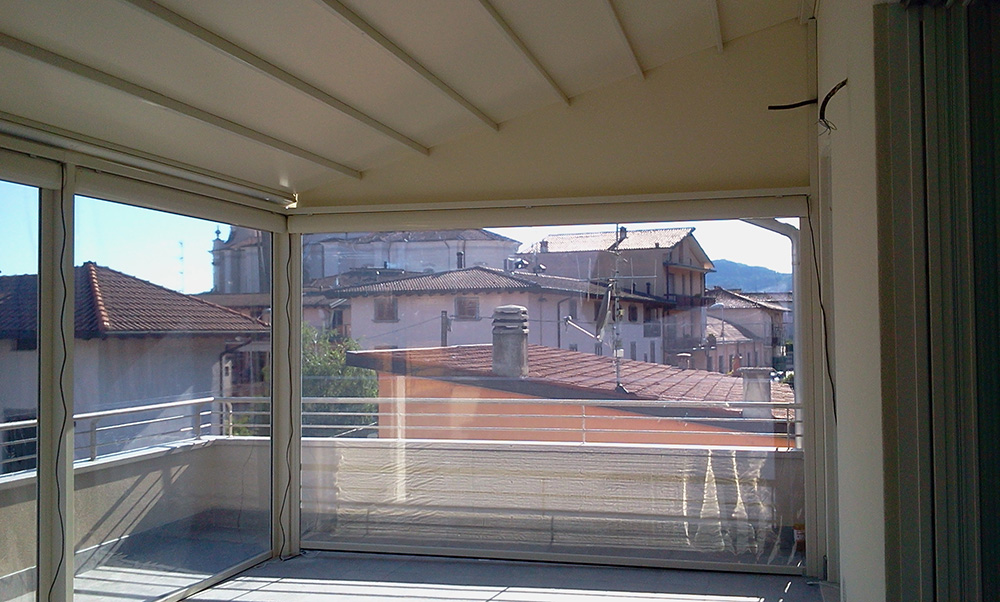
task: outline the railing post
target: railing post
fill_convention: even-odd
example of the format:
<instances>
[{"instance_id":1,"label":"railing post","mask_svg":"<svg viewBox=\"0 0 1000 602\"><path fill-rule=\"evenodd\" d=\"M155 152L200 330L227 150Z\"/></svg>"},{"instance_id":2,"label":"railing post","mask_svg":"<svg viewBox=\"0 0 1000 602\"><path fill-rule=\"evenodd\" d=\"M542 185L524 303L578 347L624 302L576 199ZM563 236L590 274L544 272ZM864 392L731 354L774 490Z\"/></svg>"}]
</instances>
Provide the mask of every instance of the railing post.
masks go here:
<instances>
[{"instance_id":1,"label":"railing post","mask_svg":"<svg viewBox=\"0 0 1000 602\"><path fill-rule=\"evenodd\" d=\"M201 410L202 405L192 405L192 411L193 427L194 439L199 440L201 439L201 424L202 422L200 408Z\"/></svg>"},{"instance_id":2,"label":"railing post","mask_svg":"<svg viewBox=\"0 0 1000 602\"><path fill-rule=\"evenodd\" d=\"M96 460L97 456L98 441L97 440L98 425L100 420L98 417L90 421L89 438L89 452L90 460L92 461Z\"/></svg>"}]
</instances>

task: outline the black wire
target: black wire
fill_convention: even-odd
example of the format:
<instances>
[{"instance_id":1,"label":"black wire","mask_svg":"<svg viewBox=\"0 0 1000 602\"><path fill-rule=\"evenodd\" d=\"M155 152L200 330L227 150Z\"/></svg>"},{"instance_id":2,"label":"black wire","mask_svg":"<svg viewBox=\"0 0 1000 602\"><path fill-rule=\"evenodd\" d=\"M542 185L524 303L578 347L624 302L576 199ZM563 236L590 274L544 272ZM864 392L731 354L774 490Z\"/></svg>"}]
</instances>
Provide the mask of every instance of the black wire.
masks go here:
<instances>
[{"instance_id":1,"label":"black wire","mask_svg":"<svg viewBox=\"0 0 1000 602\"><path fill-rule=\"evenodd\" d=\"M820 105L819 114L819 119L818 123L826 128L827 131L836 130L836 126L826 119L826 107L834 95L848 83L848 79L845 79L836 85L829 91Z\"/></svg>"},{"instance_id":2,"label":"black wire","mask_svg":"<svg viewBox=\"0 0 1000 602\"><path fill-rule=\"evenodd\" d=\"M818 98L815 98L807 100L801 101L795 103L780 105L770 105L766 108L773 111L794 109L800 107L818 103Z\"/></svg>"},{"instance_id":3,"label":"black wire","mask_svg":"<svg viewBox=\"0 0 1000 602\"><path fill-rule=\"evenodd\" d=\"M810 228L810 239L812 250L812 254L816 275L817 293L821 315L826 374L830 385L832 410L835 424L837 420L837 406L836 387L831 365L831 352L829 345L828 323L822 288L822 277L818 258L816 242L816 228L814 227L811 210L811 202L807 202L807 218Z\"/></svg>"},{"instance_id":4,"label":"black wire","mask_svg":"<svg viewBox=\"0 0 1000 602\"><path fill-rule=\"evenodd\" d=\"M282 555L287 539L282 518L286 504L289 500L291 491L292 460L291 460L292 442L294 438L295 418L290 410L293 396L294 380L291 360L292 354L292 340L291 335L293 328L291 313L291 298L290 293L292 289L291 268L291 249L289 248L288 257L286 261L285 272L287 286L285 303L287 327L287 351L289 383L289 434L286 446L285 457L287 471L286 476L287 477L277 518L280 534L279 559L283 561L294 557Z\"/></svg>"},{"instance_id":5,"label":"black wire","mask_svg":"<svg viewBox=\"0 0 1000 602\"><path fill-rule=\"evenodd\" d=\"M65 554L66 542L65 519L62 509L62 485L59 478L60 470L60 459L62 454L68 422L69 407L67 403L64 382L68 359L68 347L65 334L65 317L69 294L64 262L67 249L67 239L68 233L64 205L61 195L58 205L62 234L61 246L58 261L63 294L59 319L59 330L63 354L59 374L59 391L61 404L63 412L56 449L55 464L56 505L60 534L59 557L46 597L51 600L59 573L66 561ZM67 189L67 167L63 166L62 183L60 195Z\"/></svg>"}]
</instances>

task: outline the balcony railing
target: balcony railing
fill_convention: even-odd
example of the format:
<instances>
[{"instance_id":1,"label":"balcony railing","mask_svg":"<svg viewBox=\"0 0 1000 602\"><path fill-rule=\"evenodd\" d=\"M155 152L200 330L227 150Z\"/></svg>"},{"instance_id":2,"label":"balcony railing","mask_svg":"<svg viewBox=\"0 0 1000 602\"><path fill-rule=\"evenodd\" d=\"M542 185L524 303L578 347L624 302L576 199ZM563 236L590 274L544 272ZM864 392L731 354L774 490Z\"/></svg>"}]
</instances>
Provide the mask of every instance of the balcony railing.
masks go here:
<instances>
[{"instance_id":1,"label":"balcony railing","mask_svg":"<svg viewBox=\"0 0 1000 602\"><path fill-rule=\"evenodd\" d=\"M738 446L793 450L800 446L799 404L737 402L553 399L540 400L428 398L333 398L303 399L302 428L306 438L349 437L467 440L553 441ZM93 460L111 454L208 437L270 436L270 401L264 398L202 397L193 399L85 413L74 416L76 460ZM0 474L13 471L15 466L34 465L37 421L27 420L0 424L0 438L5 453L0 458Z\"/></svg>"},{"instance_id":2,"label":"balcony railing","mask_svg":"<svg viewBox=\"0 0 1000 602\"><path fill-rule=\"evenodd\" d=\"M714 303L714 299L700 295L695 296L689 295L669 294L665 297L668 303L674 304L676 308L690 308L706 306L706 307Z\"/></svg>"},{"instance_id":3,"label":"balcony railing","mask_svg":"<svg viewBox=\"0 0 1000 602\"><path fill-rule=\"evenodd\" d=\"M804 505L798 404L565 399L343 398L310 398L303 402L302 487L302 537L309 545L416 551L429 548L457 553L572 558L598 553L603 559L656 564L669 560L778 565L797 571L803 557L795 549L791 523L800 522ZM187 530L177 528L179 499L189 520L203 528L248 528L248 519L265 547L268 535L270 402L264 398L200 398L76 415L77 530L92 537L81 544L77 562L85 567L113 554L142 554L162 547L163 537L183 537ZM33 519L34 470L5 471L0 481L0 522L29 525ZM0 557L0 592L31 571L33 554ZM5 447L34 448L35 420L0 425ZM34 459L33 454L2 458L5 466ZM133 486L135 475L147 475L142 488ZM118 514L107 515L108 500L113 500Z\"/></svg>"}]
</instances>

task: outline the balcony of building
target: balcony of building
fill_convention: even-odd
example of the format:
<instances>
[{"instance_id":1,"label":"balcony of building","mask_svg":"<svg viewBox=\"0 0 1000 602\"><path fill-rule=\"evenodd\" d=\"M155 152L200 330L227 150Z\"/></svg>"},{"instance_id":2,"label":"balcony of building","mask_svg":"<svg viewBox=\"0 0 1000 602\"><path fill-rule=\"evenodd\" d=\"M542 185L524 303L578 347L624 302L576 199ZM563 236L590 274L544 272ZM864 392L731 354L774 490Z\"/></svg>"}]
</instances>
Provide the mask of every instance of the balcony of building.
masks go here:
<instances>
[{"instance_id":1,"label":"balcony of building","mask_svg":"<svg viewBox=\"0 0 1000 602\"><path fill-rule=\"evenodd\" d=\"M311 398L303 402L301 538L303 549L428 553L457 557L530 558L555 562L740 569L791 576L802 574L803 459L794 404L763 413L760 404L687 403L675 417L615 412L615 400L539 400L528 415L521 400ZM75 415L75 578L77 600L159 599L262 562L270 556L270 408L267 399L211 397ZM668 574L629 569L565 568L537 581L504 578L504 564L491 565L480 581L460 581L432 561L404 557L352 558L310 553L295 564L267 564L224 587L247 588L272 571L313 592L338 592L349 586L372 598L409 583L417 566L438 566L411 586L441 590L477 583L475 592L459 588L466 600L496 588L528 594L533 586L577 587L565 577L575 572L597 581L626 573L646 576L622 591L643 592ZM3 425L5 474L0 477L0 529L12 540L34 521L35 472L22 467L33 462L34 423L25 421ZM33 600L35 558L11 553L0 560L0 600ZM335 565L330 582L297 581L295 575L320 561ZM367 576L381 583L358 583L354 570L371 564L379 569ZM453 561L467 580L468 562ZM390 569L404 572L389 580Z\"/></svg>"}]
</instances>

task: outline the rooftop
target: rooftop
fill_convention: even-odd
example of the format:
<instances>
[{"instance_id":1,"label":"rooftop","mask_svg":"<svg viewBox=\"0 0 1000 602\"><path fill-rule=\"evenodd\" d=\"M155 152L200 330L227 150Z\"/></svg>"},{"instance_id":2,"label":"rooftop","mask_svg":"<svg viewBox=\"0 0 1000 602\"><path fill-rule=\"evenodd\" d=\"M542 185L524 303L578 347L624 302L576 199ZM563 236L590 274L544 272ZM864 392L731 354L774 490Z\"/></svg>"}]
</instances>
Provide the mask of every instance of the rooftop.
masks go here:
<instances>
[{"instance_id":1,"label":"rooftop","mask_svg":"<svg viewBox=\"0 0 1000 602\"><path fill-rule=\"evenodd\" d=\"M212 334L265 334L270 331L267 324L225 307L151 283L91 262L75 267L75 328L77 338L89 338L110 335L161 333ZM34 336L37 322L37 275L32 275L0 276L0 336L10 338Z\"/></svg>"},{"instance_id":2,"label":"rooftop","mask_svg":"<svg viewBox=\"0 0 1000 602\"><path fill-rule=\"evenodd\" d=\"M508 272L495 268L475 266L458 270L410 276L374 283L336 288L325 292L329 297L346 297L397 294L440 294L464 292L515 291L535 292L550 291L579 293L597 298L605 296L607 286L589 281L527 272ZM658 302L655 298L633 293L623 293L621 298L635 301Z\"/></svg>"},{"instance_id":3,"label":"rooftop","mask_svg":"<svg viewBox=\"0 0 1000 602\"><path fill-rule=\"evenodd\" d=\"M614 231L604 232L547 235L540 243L532 245L531 251L538 252L547 245L547 252L601 251L606 250L618 239L618 233ZM660 248L668 249L673 247L694 232L694 228L667 228L663 229L637 230L628 231L625 239L617 248L624 250L630 250Z\"/></svg>"},{"instance_id":4,"label":"rooftop","mask_svg":"<svg viewBox=\"0 0 1000 602\"><path fill-rule=\"evenodd\" d=\"M555 398L626 399L661 401L743 401L743 378L699 370L685 370L672 366L625 359L621 359L621 381L629 393L625 394L616 391L614 358L538 345L529 345L528 357L529 375L523 379L505 379L495 377L492 371L492 344L426 348L348 352L348 365L398 374L447 380L482 379L481 386L512 392ZM771 383L772 402L794 403L794 392L785 384Z\"/></svg>"},{"instance_id":5,"label":"rooftop","mask_svg":"<svg viewBox=\"0 0 1000 602\"><path fill-rule=\"evenodd\" d=\"M388 231L372 232L349 232L323 235L317 234L310 235L309 243L336 242L340 241L355 244L368 244L376 242L423 242L446 241L497 241L521 244L520 242L484 229L451 229L449 230Z\"/></svg>"},{"instance_id":6,"label":"rooftop","mask_svg":"<svg viewBox=\"0 0 1000 602\"><path fill-rule=\"evenodd\" d=\"M749 294L732 291L718 287L706 291L705 296L715 298L716 302L721 304L727 309L753 309L757 308L780 312L789 312L791 309L777 303L764 299L762 293L749 293Z\"/></svg>"}]
</instances>

